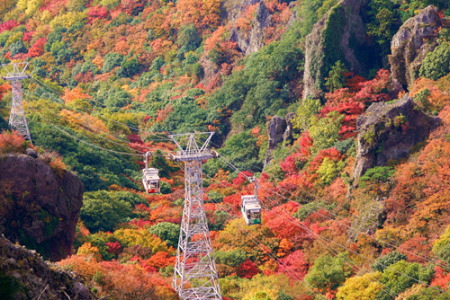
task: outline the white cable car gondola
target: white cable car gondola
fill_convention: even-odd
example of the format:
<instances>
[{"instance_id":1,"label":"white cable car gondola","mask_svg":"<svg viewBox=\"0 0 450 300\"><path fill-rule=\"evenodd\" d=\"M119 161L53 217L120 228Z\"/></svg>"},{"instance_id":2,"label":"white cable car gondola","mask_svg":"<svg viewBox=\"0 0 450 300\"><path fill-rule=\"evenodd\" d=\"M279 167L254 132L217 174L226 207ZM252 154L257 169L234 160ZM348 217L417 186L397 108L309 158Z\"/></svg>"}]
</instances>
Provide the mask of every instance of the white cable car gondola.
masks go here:
<instances>
[{"instance_id":1,"label":"white cable car gondola","mask_svg":"<svg viewBox=\"0 0 450 300\"><path fill-rule=\"evenodd\" d=\"M255 186L255 195L245 195L241 196L241 211L244 219L247 225L254 225L261 224L261 206L257 195L258 195L257 191L258 189L255 176L247 179L251 182L254 182Z\"/></svg>"},{"instance_id":2,"label":"white cable car gondola","mask_svg":"<svg viewBox=\"0 0 450 300\"><path fill-rule=\"evenodd\" d=\"M261 224L261 206L256 196L254 195L245 195L241 197L242 202L241 209L242 214L247 225L254 225Z\"/></svg>"},{"instance_id":3,"label":"white cable car gondola","mask_svg":"<svg viewBox=\"0 0 450 300\"><path fill-rule=\"evenodd\" d=\"M142 179L145 190L148 194L160 193L160 183L159 170L155 168L148 168L148 156L151 155L151 152L146 152L144 156L144 159L145 167L143 170L143 175Z\"/></svg>"}]
</instances>

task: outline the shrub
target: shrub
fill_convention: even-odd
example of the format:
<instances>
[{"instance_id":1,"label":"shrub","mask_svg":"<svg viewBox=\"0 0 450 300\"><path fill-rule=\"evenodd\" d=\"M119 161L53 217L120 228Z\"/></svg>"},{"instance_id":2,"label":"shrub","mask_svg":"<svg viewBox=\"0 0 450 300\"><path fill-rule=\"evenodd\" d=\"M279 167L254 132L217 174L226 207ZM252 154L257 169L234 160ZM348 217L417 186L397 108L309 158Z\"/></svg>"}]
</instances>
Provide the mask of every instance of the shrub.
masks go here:
<instances>
[{"instance_id":1,"label":"shrub","mask_svg":"<svg viewBox=\"0 0 450 300\"><path fill-rule=\"evenodd\" d=\"M450 43L443 43L435 48L433 52L428 53L425 58L419 71L419 75L433 80L437 80L450 72Z\"/></svg>"},{"instance_id":2,"label":"shrub","mask_svg":"<svg viewBox=\"0 0 450 300\"><path fill-rule=\"evenodd\" d=\"M163 222L157 224L153 226L149 229L149 232L157 236L162 240L166 242L168 246L171 246L175 248L177 247L178 243L180 229L180 225L168 222Z\"/></svg>"},{"instance_id":3,"label":"shrub","mask_svg":"<svg viewBox=\"0 0 450 300\"><path fill-rule=\"evenodd\" d=\"M26 148L27 144L23 136L19 133L15 131L10 132L8 131L3 131L0 135L0 154L13 153L24 153L24 152Z\"/></svg>"},{"instance_id":4,"label":"shrub","mask_svg":"<svg viewBox=\"0 0 450 300\"><path fill-rule=\"evenodd\" d=\"M393 251L383 256L379 257L371 267L375 270L378 271L383 272L386 268L395 263L402 260L406 260L407 258L408 257L404 254L396 251Z\"/></svg>"}]
</instances>

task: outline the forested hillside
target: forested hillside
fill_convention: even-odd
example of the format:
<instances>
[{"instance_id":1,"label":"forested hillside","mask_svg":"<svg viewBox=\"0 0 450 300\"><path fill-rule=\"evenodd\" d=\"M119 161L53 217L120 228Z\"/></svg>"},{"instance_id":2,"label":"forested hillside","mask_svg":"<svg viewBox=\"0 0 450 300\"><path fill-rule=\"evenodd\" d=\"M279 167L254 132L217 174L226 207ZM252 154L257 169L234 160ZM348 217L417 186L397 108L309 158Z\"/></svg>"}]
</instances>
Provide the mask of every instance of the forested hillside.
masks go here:
<instances>
[{"instance_id":1,"label":"forested hillside","mask_svg":"<svg viewBox=\"0 0 450 300\"><path fill-rule=\"evenodd\" d=\"M176 148L168 134L213 131L211 145L221 156L204 164L205 206L224 299L450 299L450 72L450 8L447 0L307 0L289 1L177 0L2 0L0 4L0 63L28 62L29 79L22 80L24 105L32 140L27 141L7 127L12 98L10 81L0 79L0 154L22 153L31 145L57 169L71 169L86 186L72 255L57 264L80 275L96 296L117 299L178 299L171 285L184 199L184 167L167 158ZM241 196L253 193L254 186L247 178L254 175L257 179L263 212L261 225L246 226L240 212ZM161 170L161 194L146 194L141 182L142 156L147 150L153 153L150 165Z\"/></svg>"}]
</instances>

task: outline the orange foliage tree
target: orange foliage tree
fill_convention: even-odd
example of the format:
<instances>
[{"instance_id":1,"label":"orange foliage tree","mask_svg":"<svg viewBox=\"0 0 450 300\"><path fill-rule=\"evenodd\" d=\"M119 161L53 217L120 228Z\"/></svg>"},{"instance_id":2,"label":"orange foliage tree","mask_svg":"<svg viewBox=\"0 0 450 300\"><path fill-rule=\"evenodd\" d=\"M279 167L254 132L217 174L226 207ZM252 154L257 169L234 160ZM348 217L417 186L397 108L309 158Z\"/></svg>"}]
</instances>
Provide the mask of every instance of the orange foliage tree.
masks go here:
<instances>
[{"instance_id":1,"label":"orange foliage tree","mask_svg":"<svg viewBox=\"0 0 450 300\"><path fill-rule=\"evenodd\" d=\"M397 227L402 226L404 238L412 237L417 234L428 237L436 237L436 234L450 221L450 207L448 203L448 196L450 192L450 143L447 138L450 133L450 106L447 105L439 115L442 121L442 125L431 133L429 142L413 159L397 168L396 177L397 184L393 189L389 198L385 200L387 216L387 225Z\"/></svg>"},{"instance_id":2,"label":"orange foliage tree","mask_svg":"<svg viewBox=\"0 0 450 300\"><path fill-rule=\"evenodd\" d=\"M98 297L111 297L117 299L178 299L175 292L166 281L157 273L150 273L144 270L140 264L129 264L123 265L116 262L98 262L89 258L80 256L73 256L57 263L63 267L74 271L85 279L91 286L95 287L95 292Z\"/></svg>"},{"instance_id":3,"label":"orange foliage tree","mask_svg":"<svg viewBox=\"0 0 450 300\"><path fill-rule=\"evenodd\" d=\"M25 151L27 144L24 139L24 138L19 132L13 131L11 132L5 131L1 133L0 134L0 154L13 153L22 153Z\"/></svg>"}]
</instances>

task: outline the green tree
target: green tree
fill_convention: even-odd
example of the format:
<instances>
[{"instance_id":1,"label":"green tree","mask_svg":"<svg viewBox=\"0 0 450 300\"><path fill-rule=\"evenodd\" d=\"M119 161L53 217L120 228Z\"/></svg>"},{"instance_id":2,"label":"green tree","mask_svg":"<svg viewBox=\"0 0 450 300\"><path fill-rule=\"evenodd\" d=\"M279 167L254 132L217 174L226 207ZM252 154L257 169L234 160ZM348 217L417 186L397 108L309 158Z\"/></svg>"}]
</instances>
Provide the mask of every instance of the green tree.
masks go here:
<instances>
[{"instance_id":1,"label":"green tree","mask_svg":"<svg viewBox=\"0 0 450 300\"><path fill-rule=\"evenodd\" d=\"M160 181L160 190L161 194L168 194L172 193L172 186L168 183L164 181Z\"/></svg>"},{"instance_id":2,"label":"green tree","mask_svg":"<svg viewBox=\"0 0 450 300\"><path fill-rule=\"evenodd\" d=\"M103 64L102 69L102 73L106 73L110 71L116 67L121 66L124 60L124 56L118 53L113 52L109 52L109 53L105 55Z\"/></svg>"},{"instance_id":3,"label":"green tree","mask_svg":"<svg viewBox=\"0 0 450 300\"><path fill-rule=\"evenodd\" d=\"M310 136L313 140L314 146L315 151L328 148L333 146L339 139L339 131L341 124L341 122L345 115L341 115L335 111L330 113L324 118L319 118L314 116L311 121L311 125L309 129Z\"/></svg>"},{"instance_id":4,"label":"green tree","mask_svg":"<svg viewBox=\"0 0 450 300\"><path fill-rule=\"evenodd\" d=\"M14 43L13 43L9 46L9 50L12 57L13 56L20 53L27 53L27 49L23 43L22 41L18 41Z\"/></svg>"},{"instance_id":5,"label":"green tree","mask_svg":"<svg viewBox=\"0 0 450 300\"><path fill-rule=\"evenodd\" d=\"M339 59L331 68L329 72L328 76L326 79L325 85L328 89L330 92L334 92L336 90L344 87L345 85L345 78L344 73L347 71L345 65Z\"/></svg>"},{"instance_id":6,"label":"green tree","mask_svg":"<svg viewBox=\"0 0 450 300\"><path fill-rule=\"evenodd\" d=\"M258 159L259 149L257 145L257 138L250 133L250 131L246 131L233 135L226 140L224 147L220 150L220 154L227 158L229 160L239 169L252 171L256 172L262 169L262 162ZM205 171L212 176L216 173L219 168L226 170L231 170L227 163L222 160L209 160L205 165Z\"/></svg>"},{"instance_id":7,"label":"green tree","mask_svg":"<svg viewBox=\"0 0 450 300\"><path fill-rule=\"evenodd\" d=\"M329 211L333 209L333 205L329 204L326 202L322 200L317 200L319 201L314 201L307 203L303 205L294 213L294 217L295 217L300 220L303 221L310 215L315 212L316 212L320 209L324 209Z\"/></svg>"},{"instance_id":8,"label":"green tree","mask_svg":"<svg viewBox=\"0 0 450 300\"><path fill-rule=\"evenodd\" d=\"M168 222L163 222L157 224L153 226L149 229L149 232L157 236L162 240L166 242L168 246L171 246L175 248L177 247L178 243L180 229L180 225Z\"/></svg>"},{"instance_id":9,"label":"green tree","mask_svg":"<svg viewBox=\"0 0 450 300\"><path fill-rule=\"evenodd\" d=\"M313 265L308 272L304 279L308 284L322 292L326 292L330 290L336 290L346 279L351 273L351 267L344 262L348 259L348 254L342 253L335 256L327 255L321 256L315 260Z\"/></svg>"},{"instance_id":10,"label":"green tree","mask_svg":"<svg viewBox=\"0 0 450 300\"><path fill-rule=\"evenodd\" d=\"M223 228L225 224L230 218L230 216L228 212L218 210L214 212L213 217L213 221L210 225L210 230L218 231L223 230Z\"/></svg>"},{"instance_id":11,"label":"green tree","mask_svg":"<svg viewBox=\"0 0 450 300\"><path fill-rule=\"evenodd\" d=\"M436 241L433 246L432 251L433 252L435 256L444 261L448 264L450 264L450 226L448 226L443 234Z\"/></svg>"},{"instance_id":12,"label":"green tree","mask_svg":"<svg viewBox=\"0 0 450 300\"><path fill-rule=\"evenodd\" d=\"M302 131L308 131L312 123L316 121L316 116L322 107L321 104L320 99L307 98L302 101L301 105L297 108L296 115L292 122L294 127Z\"/></svg>"},{"instance_id":13,"label":"green tree","mask_svg":"<svg viewBox=\"0 0 450 300\"><path fill-rule=\"evenodd\" d=\"M105 7L109 9L113 9L118 6L121 2L121 0L101 0L100 3L100 5Z\"/></svg>"},{"instance_id":14,"label":"green tree","mask_svg":"<svg viewBox=\"0 0 450 300\"><path fill-rule=\"evenodd\" d=\"M129 104L131 104L132 100L131 95L127 92L123 90L119 89L113 89L108 92L108 95L104 102L105 106L111 109L116 110L125 106Z\"/></svg>"},{"instance_id":15,"label":"green tree","mask_svg":"<svg viewBox=\"0 0 450 300\"><path fill-rule=\"evenodd\" d=\"M328 12L330 8L331 8L339 1L335 0L310 0L301 2L298 6L299 16L302 21L301 27L300 31L303 37L310 33L315 23L322 18L324 14Z\"/></svg>"},{"instance_id":16,"label":"green tree","mask_svg":"<svg viewBox=\"0 0 450 300\"><path fill-rule=\"evenodd\" d=\"M371 267L375 270L378 271L383 272L386 268L395 263L402 260L406 260L407 258L408 257L404 254L397 251L393 251L383 256L379 257Z\"/></svg>"},{"instance_id":17,"label":"green tree","mask_svg":"<svg viewBox=\"0 0 450 300\"><path fill-rule=\"evenodd\" d=\"M8 124L2 116L0 116L0 132L2 132L4 130L8 129Z\"/></svg>"},{"instance_id":18,"label":"green tree","mask_svg":"<svg viewBox=\"0 0 450 300\"><path fill-rule=\"evenodd\" d=\"M84 204L80 212L80 217L81 219L89 230L94 233L100 231L113 231L118 223L126 222L130 218L134 216L132 209L132 205L126 201L120 200L114 197L111 197L109 193L105 191L98 191L96 192L89 192L84 194Z\"/></svg>"},{"instance_id":19,"label":"green tree","mask_svg":"<svg viewBox=\"0 0 450 300\"><path fill-rule=\"evenodd\" d=\"M366 171L362 177L361 175L360 182L363 188L364 187L366 183L379 184L384 183L390 180L390 178L394 175L395 171L392 166L377 166Z\"/></svg>"},{"instance_id":20,"label":"green tree","mask_svg":"<svg viewBox=\"0 0 450 300\"><path fill-rule=\"evenodd\" d=\"M433 80L437 80L450 72L450 42L445 42L435 48L433 52L428 53L423 61L422 65L419 71L419 75Z\"/></svg>"},{"instance_id":21,"label":"green tree","mask_svg":"<svg viewBox=\"0 0 450 300\"><path fill-rule=\"evenodd\" d=\"M160 177L169 178L169 173L179 170L179 167L176 167L170 166L168 162L163 153L159 150L156 150L152 155L149 162L149 167L155 168L159 170L159 175Z\"/></svg>"},{"instance_id":22,"label":"green tree","mask_svg":"<svg viewBox=\"0 0 450 300\"><path fill-rule=\"evenodd\" d=\"M345 161L341 160L337 161L330 159L326 157L323 161L319 168L318 167L317 173L320 177L321 184L326 185L330 184L340 173L340 172L345 166Z\"/></svg>"},{"instance_id":23,"label":"green tree","mask_svg":"<svg viewBox=\"0 0 450 300\"><path fill-rule=\"evenodd\" d=\"M200 46L202 39L198 33L196 28L193 23L188 25L182 25L180 29L176 43L180 46L179 52L184 54L184 53L195 50L196 49Z\"/></svg>"},{"instance_id":24,"label":"green tree","mask_svg":"<svg viewBox=\"0 0 450 300\"><path fill-rule=\"evenodd\" d=\"M121 67L117 70L117 75L123 77L132 77L141 71L141 66L137 58L131 58L122 63Z\"/></svg>"},{"instance_id":25,"label":"green tree","mask_svg":"<svg viewBox=\"0 0 450 300\"><path fill-rule=\"evenodd\" d=\"M429 287L420 289L418 293L414 295L409 296L406 300L448 300L450 299L450 295L448 294L448 290L447 292L440 289L439 287L435 286L431 286Z\"/></svg>"},{"instance_id":26,"label":"green tree","mask_svg":"<svg viewBox=\"0 0 450 300\"><path fill-rule=\"evenodd\" d=\"M402 23L401 22L398 7L393 1L389 0L374 0L369 2L369 8L368 13L369 21L367 25L368 30L368 34L374 38L380 47L381 51L381 56L387 55L390 51L390 43L394 34L397 32Z\"/></svg>"},{"instance_id":27,"label":"green tree","mask_svg":"<svg viewBox=\"0 0 450 300\"><path fill-rule=\"evenodd\" d=\"M220 264L224 264L232 267L236 267L243 263L246 259L247 261L247 256L245 252L239 249L232 249L234 250L224 251L215 251L215 254L216 262Z\"/></svg>"},{"instance_id":28,"label":"green tree","mask_svg":"<svg viewBox=\"0 0 450 300\"><path fill-rule=\"evenodd\" d=\"M380 292L377 297L377 299L384 300L389 300L394 299L400 293L411 287L413 285L417 283L423 283L428 284L432 277L434 272L432 267L425 267L417 263L409 263L404 260L400 260L385 269L382 275L381 282L385 285L385 290Z\"/></svg>"},{"instance_id":29,"label":"green tree","mask_svg":"<svg viewBox=\"0 0 450 300\"><path fill-rule=\"evenodd\" d=\"M159 71L160 69L165 63L164 59L161 57L159 56L155 58L152 63L150 68L155 71Z\"/></svg>"},{"instance_id":30,"label":"green tree","mask_svg":"<svg viewBox=\"0 0 450 300\"><path fill-rule=\"evenodd\" d=\"M209 191L207 195L209 200L214 203L219 203L223 201L224 195L222 193L212 190L213 191Z\"/></svg>"},{"instance_id":31,"label":"green tree","mask_svg":"<svg viewBox=\"0 0 450 300\"><path fill-rule=\"evenodd\" d=\"M113 254L108 252L108 247L105 243L112 242L117 242L117 239L112 235L108 233L100 231L96 233L90 234L87 236L83 238L83 242L88 242L92 244L92 246L99 248L99 252L104 260L111 260L117 256Z\"/></svg>"}]
</instances>

